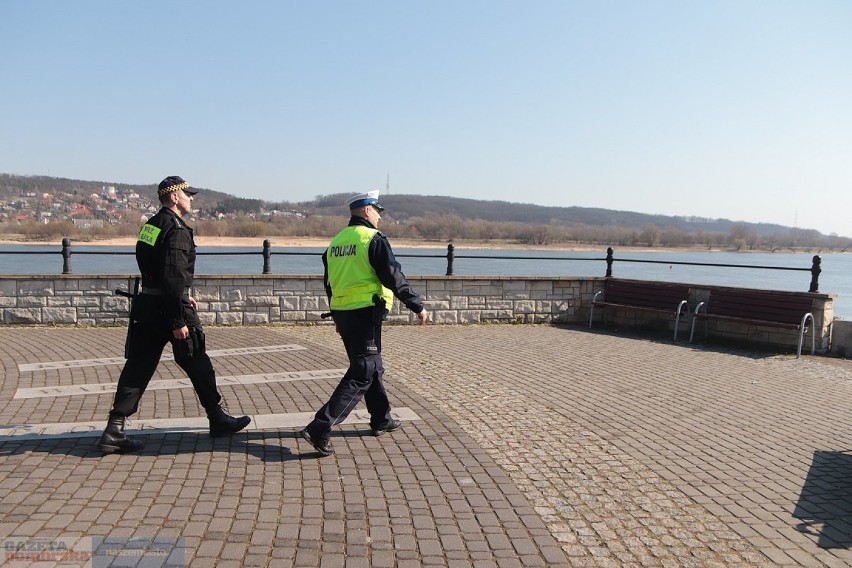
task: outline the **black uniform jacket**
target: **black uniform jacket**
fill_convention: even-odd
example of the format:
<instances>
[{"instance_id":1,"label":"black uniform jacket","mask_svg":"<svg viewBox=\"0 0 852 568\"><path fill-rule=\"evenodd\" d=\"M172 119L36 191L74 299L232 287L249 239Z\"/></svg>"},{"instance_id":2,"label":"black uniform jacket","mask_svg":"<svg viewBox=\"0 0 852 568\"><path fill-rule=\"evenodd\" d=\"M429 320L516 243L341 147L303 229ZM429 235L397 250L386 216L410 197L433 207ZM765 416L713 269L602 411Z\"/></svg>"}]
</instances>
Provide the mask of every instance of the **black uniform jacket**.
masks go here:
<instances>
[{"instance_id":1,"label":"black uniform jacket","mask_svg":"<svg viewBox=\"0 0 852 568\"><path fill-rule=\"evenodd\" d=\"M417 293L413 291L403 272L400 264L395 258L389 242L384 234L377 232L369 243L368 252L369 261L382 285L391 290L398 299L409 309L415 313L420 313L423 309L422 299ZM331 301L332 291L328 278L327 257L327 250L322 256L324 267L324 283L327 296ZM376 229L367 219L353 215L349 222L348 226L361 225Z\"/></svg>"},{"instance_id":2,"label":"black uniform jacket","mask_svg":"<svg viewBox=\"0 0 852 568\"><path fill-rule=\"evenodd\" d=\"M148 243L153 239L142 239L141 234L136 246L136 259L141 273L143 294L152 294L162 308L163 325L173 329L179 329L186 325L184 311L189 305L189 289L193 283L196 252L192 229L175 213L167 208L162 208L157 214L150 218L143 230L143 234L149 225L159 230L153 245Z\"/></svg>"}]
</instances>

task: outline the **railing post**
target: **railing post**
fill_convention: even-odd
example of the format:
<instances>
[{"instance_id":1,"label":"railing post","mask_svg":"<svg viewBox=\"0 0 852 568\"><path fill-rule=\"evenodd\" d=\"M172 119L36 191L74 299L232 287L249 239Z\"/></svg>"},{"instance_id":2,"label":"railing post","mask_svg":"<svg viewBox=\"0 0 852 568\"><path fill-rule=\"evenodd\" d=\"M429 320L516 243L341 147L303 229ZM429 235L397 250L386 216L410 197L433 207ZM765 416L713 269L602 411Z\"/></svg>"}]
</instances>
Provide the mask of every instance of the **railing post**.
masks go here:
<instances>
[{"instance_id":1,"label":"railing post","mask_svg":"<svg viewBox=\"0 0 852 568\"><path fill-rule=\"evenodd\" d=\"M447 256L446 254L447 262L447 268L446 275L449 276L453 275L454 248L454 245L451 243L449 243L447 249Z\"/></svg>"},{"instance_id":2,"label":"railing post","mask_svg":"<svg viewBox=\"0 0 852 568\"><path fill-rule=\"evenodd\" d=\"M605 277L612 277L612 266L614 259L613 254L613 250L610 246L607 249L607 254L606 259L607 267Z\"/></svg>"},{"instance_id":3,"label":"railing post","mask_svg":"<svg viewBox=\"0 0 852 568\"><path fill-rule=\"evenodd\" d=\"M821 272L821 260L820 256L816 255L813 258L813 262L811 270L812 277L810 285L809 292L814 293L818 292L819 288L819 276Z\"/></svg>"},{"instance_id":4,"label":"railing post","mask_svg":"<svg viewBox=\"0 0 852 568\"><path fill-rule=\"evenodd\" d=\"M62 249L61 253L63 258L63 274L68 274L72 273L70 264L71 250L71 241L68 237L62 239Z\"/></svg>"},{"instance_id":5,"label":"railing post","mask_svg":"<svg viewBox=\"0 0 852 568\"><path fill-rule=\"evenodd\" d=\"M271 242L267 239L263 241L263 274L271 274Z\"/></svg>"}]
</instances>

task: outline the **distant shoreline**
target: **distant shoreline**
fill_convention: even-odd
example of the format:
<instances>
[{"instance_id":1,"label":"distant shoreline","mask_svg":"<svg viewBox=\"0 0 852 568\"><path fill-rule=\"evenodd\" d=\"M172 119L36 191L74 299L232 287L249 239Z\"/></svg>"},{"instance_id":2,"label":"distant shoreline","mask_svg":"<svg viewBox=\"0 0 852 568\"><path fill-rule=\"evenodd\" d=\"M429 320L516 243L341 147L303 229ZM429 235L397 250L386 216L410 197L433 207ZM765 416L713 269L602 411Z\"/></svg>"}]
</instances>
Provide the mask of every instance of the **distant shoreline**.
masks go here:
<instances>
[{"instance_id":1,"label":"distant shoreline","mask_svg":"<svg viewBox=\"0 0 852 568\"><path fill-rule=\"evenodd\" d=\"M550 245L530 245L509 241L476 241L454 240L455 249L567 251L599 251L605 255L607 246L601 245L556 244ZM818 254L827 252L836 253L847 253L841 250L803 250L783 249L772 251L762 249L736 251L728 248L695 246L685 247L655 247L613 246L614 250L620 252L645 252L649 253L672 252L740 252L744 254L755 253L809 253ZM262 248L265 237L208 237L200 236L195 239L198 247L253 247ZM331 238L305 237L267 237L273 248L326 248ZM72 239L72 246L97 246L102 247L133 246L136 242L136 237L119 237L86 241ZM449 243L445 242L390 238L390 242L395 249L412 248L446 249ZM7 237L0 237L0 245L61 246L61 239L53 241L32 241Z\"/></svg>"},{"instance_id":2,"label":"distant shoreline","mask_svg":"<svg viewBox=\"0 0 852 568\"><path fill-rule=\"evenodd\" d=\"M198 247L262 247L264 240L269 240L273 248L289 247L294 248L326 248L331 238L304 237L210 237L198 236L195 240ZM533 250L601 251L605 253L606 246L582 245L526 245L508 241L453 241L455 248L476 249ZM72 246L133 246L136 242L136 237L121 237L86 241L71 239ZM445 242L390 238L391 245L395 248L438 248L446 250L449 243ZM50 246L61 245L61 239L57 241L31 241L0 238L0 245L29 245ZM634 248L637 250L663 250L661 249Z\"/></svg>"}]
</instances>

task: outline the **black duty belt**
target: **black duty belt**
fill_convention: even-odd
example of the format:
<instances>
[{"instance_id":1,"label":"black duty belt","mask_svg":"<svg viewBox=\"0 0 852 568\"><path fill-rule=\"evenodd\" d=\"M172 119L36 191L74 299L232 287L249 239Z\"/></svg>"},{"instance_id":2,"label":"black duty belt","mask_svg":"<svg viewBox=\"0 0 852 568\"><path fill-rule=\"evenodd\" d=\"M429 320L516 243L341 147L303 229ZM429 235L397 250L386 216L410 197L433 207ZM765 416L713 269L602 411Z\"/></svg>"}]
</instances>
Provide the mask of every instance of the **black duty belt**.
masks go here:
<instances>
[{"instance_id":1,"label":"black duty belt","mask_svg":"<svg viewBox=\"0 0 852 568\"><path fill-rule=\"evenodd\" d=\"M164 296L164 291L159 288L145 287L141 290L141 294L145 295L154 296ZM189 290L185 289L183 293L183 298L188 298L189 294Z\"/></svg>"}]
</instances>

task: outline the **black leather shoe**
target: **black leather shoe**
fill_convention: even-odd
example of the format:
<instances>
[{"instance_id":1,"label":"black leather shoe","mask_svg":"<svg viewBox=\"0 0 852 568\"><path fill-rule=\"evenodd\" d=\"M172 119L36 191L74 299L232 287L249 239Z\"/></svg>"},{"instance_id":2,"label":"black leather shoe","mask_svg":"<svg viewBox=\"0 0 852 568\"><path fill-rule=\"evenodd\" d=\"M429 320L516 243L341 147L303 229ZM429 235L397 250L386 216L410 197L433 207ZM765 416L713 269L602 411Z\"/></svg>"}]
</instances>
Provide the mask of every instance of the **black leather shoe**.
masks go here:
<instances>
[{"instance_id":1,"label":"black leather shoe","mask_svg":"<svg viewBox=\"0 0 852 568\"><path fill-rule=\"evenodd\" d=\"M108 424L97 445L98 449L106 454L117 453L126 453L140 450L144 445L143 441L126 436L124 432L125 422L125 417L119 416L110 416L108 420Z\"/></svg>"},{"instance_id":2,"label":"black leather shoe","mask_svg":"<svg viewBox=\"0 0 852 568\"><path fill-rule=\"evenodd\" d=\"M208 413L209 423L209 435L214 438L228 436L232 435L242 430L251 423L251 418L247 416L237 417L230 416L223 410L221 406L217 406L214 410Z\"/></svg>"},{"instance_id":3,"label":"black leather shoe","mask_svg":"<svg viewBox=\"0 0 852 568\"><path fill-rule=\"evenodd\" d=\"M386 433L393 432L401 428L402 424L401 420L395 419L391 419L384 427L371 429L371 434L376 437L381 436Z\"/></svg>"},{"instance_id":4,"label":"black leather shoe","mask_svg":"<svg viewBox=\"0 0 852 568\"><path fill-rule=\"evenodd\" d=\"M304 439L323 457L334 454L334 451L329 440L324 438L315 438L309 433L307 429L303 429L298 434Z\"/></svg>"}]
</instances>

